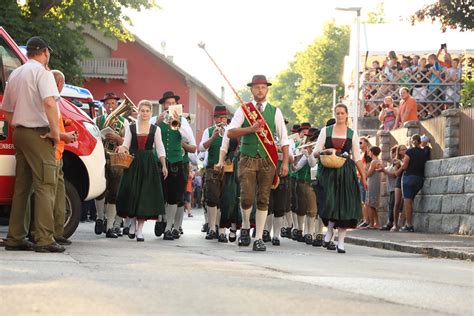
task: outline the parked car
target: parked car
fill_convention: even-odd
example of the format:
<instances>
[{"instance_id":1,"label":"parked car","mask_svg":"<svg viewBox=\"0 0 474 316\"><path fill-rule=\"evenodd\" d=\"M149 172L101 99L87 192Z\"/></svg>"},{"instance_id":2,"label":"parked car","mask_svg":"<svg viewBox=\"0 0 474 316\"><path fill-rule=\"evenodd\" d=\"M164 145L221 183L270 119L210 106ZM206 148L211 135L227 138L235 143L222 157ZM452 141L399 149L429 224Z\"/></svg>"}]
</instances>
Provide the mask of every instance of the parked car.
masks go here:
<instances>
[{"instance_id":1,"label":"parked car","mask_svg":"<svg viewBox=\"0 0 474 316\"><path fill-rule=\"evenodd\" d=\"M102 194L105 190L105 157L100 132L90 117L80 108L72 104L66 98L61 97L58 103L65 125L66 131L77 130L79 135L78 141L65 146L63 157L66 193L65 226L64 236L68 238L74 233L80 221L81 205L82 201L92 199ZM12 200L15 178L15 150L12 140L12 128L5 119L4 113L0 110L0 214L8 216ZM27 61L27 59L18 46L1 26L0 29L0 103L2 103L5 86L12 71Z\"/></svg>"}]
</instances>

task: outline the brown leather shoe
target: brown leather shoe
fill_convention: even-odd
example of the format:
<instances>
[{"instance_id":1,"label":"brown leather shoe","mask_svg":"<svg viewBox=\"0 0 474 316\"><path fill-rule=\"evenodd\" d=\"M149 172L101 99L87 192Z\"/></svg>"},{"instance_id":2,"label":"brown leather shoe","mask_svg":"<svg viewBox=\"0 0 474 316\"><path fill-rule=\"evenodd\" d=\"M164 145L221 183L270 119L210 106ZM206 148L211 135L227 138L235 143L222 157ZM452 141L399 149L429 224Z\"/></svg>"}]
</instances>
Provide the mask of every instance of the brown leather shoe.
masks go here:
<instances>
[{"instance_id":1,"label":"brown leather shoe","mask_svg":"<svg viewBox=\"0 0 474 316\"><path fill-rule=\"evenodd\" d=\"M34 245L33 243L29 241L26 241L22 243L23 244L13 246L11 245L6 244L5 246L5 250L14 251L33 251L34 249Z\"/></svg>"},{"instance_id":2,"label":"brown leather shoe","mask_svg":"<svg viewBox=\"0 0 474 316\"><path fill-rule=\"evenodd\" d=\"M61 253L65 251L65 248L57 243L55 242L51 243L51 244L43 246L35 246L35 249L34 247L35 252L48 253Z\"/></svg>"},{"instance_id":3,"label":"brown leather shoe","mask_svg":"<svg viewBox=\"0 0 474 316\"><path fill-rule=\"evenodd\" d=\"M72 243L71 241L63 237L56 237L54 238L56 242L60 245L71 245Z\"/></svg>"}]
</instances>

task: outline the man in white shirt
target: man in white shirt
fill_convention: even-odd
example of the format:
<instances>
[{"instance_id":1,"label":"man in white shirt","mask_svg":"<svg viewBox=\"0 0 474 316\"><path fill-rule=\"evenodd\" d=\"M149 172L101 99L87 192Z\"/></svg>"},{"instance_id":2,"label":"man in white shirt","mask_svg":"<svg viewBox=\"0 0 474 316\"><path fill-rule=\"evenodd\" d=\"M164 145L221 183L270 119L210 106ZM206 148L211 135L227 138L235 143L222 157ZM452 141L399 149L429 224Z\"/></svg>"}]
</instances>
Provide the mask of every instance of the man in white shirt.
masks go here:
<instances>
[{"instance_id":1,"label":"man in white shirt","mask_svg":"<svg viewBox=\"0 0 474 316\"><path fill-rule=\"evenodd\" d=\"M15 127L13 134L13 141L16 151L16 172L15 187L10 215L9 230L5 250L34 250L38 252L62 252L66 249L54 241L54 221L53 214L57 181L57 164L55 154L55 146L59 141L60 134L59 127L59 110L56 101L60 96L52 73L47 70L51 50L46 42L38 37L31 37L27 43L27 50L28 62L14 70L10 76L5 90L3 102L0 108L6 112L6 116L11 125ZM35 245L27 241L29 211L27 205L32 189L35 193Z\"/></svg>"}]
</instances>

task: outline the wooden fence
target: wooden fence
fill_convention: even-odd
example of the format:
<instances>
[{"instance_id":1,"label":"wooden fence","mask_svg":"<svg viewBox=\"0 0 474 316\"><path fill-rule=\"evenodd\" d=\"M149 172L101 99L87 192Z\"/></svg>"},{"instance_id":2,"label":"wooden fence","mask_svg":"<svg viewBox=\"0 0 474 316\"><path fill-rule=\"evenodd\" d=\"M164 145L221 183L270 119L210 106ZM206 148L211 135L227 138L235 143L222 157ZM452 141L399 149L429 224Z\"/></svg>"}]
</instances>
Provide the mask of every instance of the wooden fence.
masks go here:
<instances>
[{"instance_id":1,"label":"wooden fence","mask_svg":"<svg viewBox=\"0 0 474 316\"><path fill-rule=\"evenodd\" d=\"M430 156L430 159L442 159L445 146L445 127L446 117L440 116L435 118L426 120L421 122L420 131L420 135L427 135L430 139L430 144L432 148Z\"/></svg>"},{"instance_id":2,"label":"wooden fence","mask_svg":"<svg viewBox=\"0 0 474 316\"><path fill-rule=\"evenodd\" d=\"M460 114L460 121L459 152L459 156L474 155L474 108L469 108L464 110Z\"/></svg>"}]
</instances>

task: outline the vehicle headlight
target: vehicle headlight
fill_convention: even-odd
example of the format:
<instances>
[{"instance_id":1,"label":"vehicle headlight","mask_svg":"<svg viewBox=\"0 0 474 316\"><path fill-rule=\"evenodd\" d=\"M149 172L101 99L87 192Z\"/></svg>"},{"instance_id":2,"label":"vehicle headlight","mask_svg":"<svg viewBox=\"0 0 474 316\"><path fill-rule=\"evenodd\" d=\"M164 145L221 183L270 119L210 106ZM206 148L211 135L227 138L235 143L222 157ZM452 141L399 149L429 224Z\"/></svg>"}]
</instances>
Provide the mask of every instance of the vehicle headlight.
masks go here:
<instances>
[{"instance_id":1,"label":"vehicle headlight","mask_svg":"<svg viewBox=\"0 0 474 316\"><path fill-rule=\"evenodd\" d=\"M97 139L99 140L101 139L101 135L100 131L96 125L88 122L84 122L83 124L86 129Z\"/></svg>"}]
</instances>

